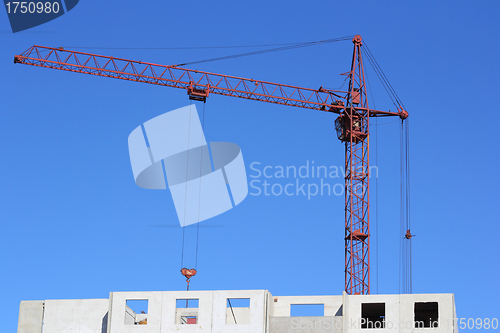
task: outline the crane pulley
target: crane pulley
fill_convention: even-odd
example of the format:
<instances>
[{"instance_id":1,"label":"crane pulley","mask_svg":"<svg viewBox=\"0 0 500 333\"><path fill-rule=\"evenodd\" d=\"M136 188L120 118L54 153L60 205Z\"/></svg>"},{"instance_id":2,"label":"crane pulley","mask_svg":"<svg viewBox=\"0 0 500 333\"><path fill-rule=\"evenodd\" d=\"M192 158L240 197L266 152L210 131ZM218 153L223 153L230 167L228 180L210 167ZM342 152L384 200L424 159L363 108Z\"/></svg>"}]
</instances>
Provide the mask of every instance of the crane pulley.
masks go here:
<instances>
[{"instance_id":1,"label":"crane pulley","mask_svg":"<svg viewBox=\"0 0 500 333\"><path fill-rule=\"evenodd\" d=\"M188 292L189 290L190 279L197 274L197 270L193 268L190 269L184 268L181 269L181 273L186 279L187 284L187 288Z\"/></svg>"}]
</instances>

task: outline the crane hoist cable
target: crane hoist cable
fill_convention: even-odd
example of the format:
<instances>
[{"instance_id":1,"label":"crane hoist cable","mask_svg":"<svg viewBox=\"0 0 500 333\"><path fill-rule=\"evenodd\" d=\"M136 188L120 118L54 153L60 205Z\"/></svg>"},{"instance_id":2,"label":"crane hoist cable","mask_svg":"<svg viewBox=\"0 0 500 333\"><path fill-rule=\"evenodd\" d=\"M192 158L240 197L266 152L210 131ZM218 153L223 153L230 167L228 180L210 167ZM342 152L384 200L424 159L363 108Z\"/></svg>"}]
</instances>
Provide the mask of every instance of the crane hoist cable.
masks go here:
<instances>
[{"instance_id":1,"label":"crane hoist cable","mask_svg":"<svg viewBox=\"0 0 500 333\"><path fill-rule=\"evenodd\" d=\"M412 293L412 260L411 239L414 235L411 234L410 208L410 169L409 146L409 119L405 121L401 120L400 137L400 235L402 235L399 244L400 249L399 254L400 271L399 276L399 292L408 293ZM404 105L370 50L365 40L362 48L363 54L368 60L396 108L397 110L405 109ZM376 178L376 220L378 220L378 198L377 196L378 186Z\"/></svg>"},{"instance_id":2,"label":"crane hoist cable","mask_svg":"<svg viewBox=\"0 0 500 333\"><path fill-rule=\"evenodd\" d=\"M186 217L187 201L187 190L188 178L189 156L190 143L191 119L191 112L189 113L188 132L188 142L187 151L188 151L186 159L186 173L185 188L184 209L184 222ZM181 262L181 271L182 273L183 265L184 254L185 234L185 227L183 227L182 241Z\"/></svg>"},{"instance_id":3,"label":"crane hoist cable","mask_svg":"<svg viewBox=\"0 0 500 333\"><path fill-rule=\"evenodd\" d=\"M409 121L405 123L404 135L405 153L404 159L405 157L405 194L405 219L406 227L405 240L407 244L407 282L408 288L407 292L412 294L412 239L415 235L411 235L411 218L410 195L411 191L410 184L410 146L409 141L410 123Z\"/></svg>"},{"instance_id":4,"label":"crane hoist cable","mask_svg":"<svg viewBox=\"0 0 500 333\"><path fill-rule=\"evenodd\" d=\"M401 126L399 132L400 154L399 159L400 157L400 216L399 220L400 226L399 235L403 234L405 226L404 224L403 199L403 146L403 125L401 122ZM405 279L405 265L404 258L405 260L404 252L404 248L405 244L403 241L403 237L399 241L399 294L404 293L405 288L406 284L404 283Z\"/></svg>"},{"instance_id":5,"label":"crane hoist cable","mask_svg":"<svg viewBox=\"0 0 500 333\"><path fill-rule=\"evenodd\" d=\"M198 256L199 248L199 235L200 223L198 222L196 227L196 240L195 249L196 247L195 256L195 263L194 268L188 269L184 266L185 236L185 231L187 226L182 227L183 229L182 238L181 261L181 274L186 277L187 286L187 290L189 290L190 278L196 275L197 271ZM200 216L201 194L201 183L203 167L203 153L204 149L200 149L200 159L199 182L198 213L198 220L199 222ZM188 152L186 163L186 180L184 208L184 219L186 215L187 203L187 181L189 165L189 154ZM202 130L204 133L205 127L205 103L203 104L202 123ZM190 147L190 143L189 139L190 137L191 123L191 113L190 113L188 133L188 147L187 151L189 152ZM203 146L203 136L201 136L200 146ZM187 301L186 306L187 308ZM191 100L190 103L191 106Z\"/></svg>"},{"instance_id":6,"label":"crane hoist cable","mask_svg":"<svg viewBox=\"0 0 500 333\"><path fill-rule=\"evenodd\" d=\"M403 235L400 240L399 245L399 292L408 293L412 293L412 259L411 238L416 235L411 235L410 206L410 168L409 145L409 120L401 119L400 138L400 235ZM368 60L392 101L398 110L405 109L404 105L368 47L365 41L362 47L363 53ZM376 187L375 191L376 203L376 213L375 217L376 223L376 235L378 235L378 178L375 179ZM376 286L378 292L378 241L377 236L375 238L376 242L377 282ZM378 166L377 143L377 136L375 136L375 157L376 163ZM377 117L375 120L378 134L378 125L386 125L377 123ZM371 94L370 84L367 76L367 82ZM374 100L372 94L372 102Z\"/></svg>"},{"instance_id":7,"label":"crane hoist cable","mask_svg":"<svg viewBox=\"0 0 500 333\"><path fill-rule=\"evenodd\" d=\"M181 262L181 274L185 276L187 284L187 290L189 290L190 278L196 274L196 269L188 269L184 266L183 262L184 258L185 234L185 226L183 226L182 239ZM186 163L186 174L185 187L184 210L184 222L186 217L187 201L187 190L188 178L189 158L190 140L191 134L190 136L191 126L191 112L189 112L188 131L188 141ZM186 301L186 308L188 305Z\"/></svg>"},{"instance_id":8,"label":"crane hoist cable","mask_svg":"<svg viewBox=\"0 0 500 333\"><path fill-rule=\"evenodd\" d=\"M402 123L400 129L400 149L401 153L400 160L400 175L401 179L400 184L400 232L401 236L400 245L400 292L407 293L412 293L412 239L415 235L411 234L411 227L410 194L410 160L409 129L409 121Z\"/></svg>"},{"instance_id":9,"label":"crane hoist cable","mask_svg":"<svg viewBox=\"0 0 500 333\"><path fill-rule=\"evenodd\" d=\"M202 163L200 163L200 167L199 180L200 178L199 186L198 215L198 220L200 220L201 200L201 178L202 174L203 156L203 152L204 150L202 148L201 153L201 159ZM196 247L195 265L195 269L197 269L198 258L199 242L199 237L200 223L197 223ZM203 103L202 125L202 131L205 132L205 109L206 103ZM208 143L207 146L208 148Z\"/></svg>"}]
</instances>

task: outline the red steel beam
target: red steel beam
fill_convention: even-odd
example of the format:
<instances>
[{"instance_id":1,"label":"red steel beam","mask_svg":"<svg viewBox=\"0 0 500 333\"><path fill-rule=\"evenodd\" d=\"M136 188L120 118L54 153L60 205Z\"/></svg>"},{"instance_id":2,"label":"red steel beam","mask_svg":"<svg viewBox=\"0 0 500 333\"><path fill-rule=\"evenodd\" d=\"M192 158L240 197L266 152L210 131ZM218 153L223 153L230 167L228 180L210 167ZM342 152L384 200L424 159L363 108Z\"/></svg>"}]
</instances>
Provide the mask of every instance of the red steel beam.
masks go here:
<instances>
[{"instance_id":1,"label":"red steel beam","mask_svg":"<svg viewBox=\"0 0 500 333\"><path fill-rule=\"evenodd\" d=\"M29 65L56 69L99 76L185 89L192 95L199 95L206 98L211 94L215 94L242 98L279 104L330 112L339 114L344 107L348 92L324 89L325 88L313 89L269 82L184 68L173 65L164 65L81 52L66 50L65 49L34 45L24 52L14 57L14 62ZM375 110L369 110L372 116L400 115L398 113Z\"/></svg>"}]
</instances>

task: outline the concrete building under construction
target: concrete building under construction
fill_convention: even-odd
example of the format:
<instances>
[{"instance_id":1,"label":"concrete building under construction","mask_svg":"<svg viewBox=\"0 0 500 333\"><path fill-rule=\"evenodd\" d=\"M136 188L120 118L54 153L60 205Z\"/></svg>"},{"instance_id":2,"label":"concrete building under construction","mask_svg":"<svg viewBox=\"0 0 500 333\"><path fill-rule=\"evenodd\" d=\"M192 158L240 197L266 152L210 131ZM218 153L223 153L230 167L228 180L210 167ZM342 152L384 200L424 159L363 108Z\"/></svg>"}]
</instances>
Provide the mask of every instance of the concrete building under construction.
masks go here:
<instances>
[{"instance_id":1,"label":"concrete building under construction","mask_svg":"<svg viewBox=\"0 0 500 333\"><path fill-rule=\"evenodd\" d=\"M413 332L458 333L454 298L453 294L351 295L345 294L337 296L273 296L268 290L234 290L230 291L169 291L147 292L111 292L108 299L88 299L25 301L21 302L19 316L18 333L141 333L193 332L242 333L332 332L357 333L370 331L383 332ZM313 306L315 313L300 312L301 309ZM133 306L134 302L142 306L142 311Z\"/></svg>"}]
</instances>

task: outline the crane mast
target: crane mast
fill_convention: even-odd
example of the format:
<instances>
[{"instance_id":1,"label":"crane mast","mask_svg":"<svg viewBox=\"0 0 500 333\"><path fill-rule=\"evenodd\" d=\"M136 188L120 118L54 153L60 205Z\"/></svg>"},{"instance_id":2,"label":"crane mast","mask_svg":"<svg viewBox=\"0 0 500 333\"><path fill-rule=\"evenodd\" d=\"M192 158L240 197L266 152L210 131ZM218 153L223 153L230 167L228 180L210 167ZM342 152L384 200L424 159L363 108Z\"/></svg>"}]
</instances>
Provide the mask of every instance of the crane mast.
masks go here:
<instances>
[{"instance_id":1,"label":"crane mast","mask_svg":"<svg viewBox=\"0 0 500 333\"><path fill-rule=\"evenodd\" d=\"M370 230L369 207L369 179L370 175L369 162L369 110L367 98L363 64L361 54L361 37L353 39L354 49L349 80L349 95L347 99L347 106L342 114L337 119L338 128L344 131L341 135L340 139L345 142L345 270L345 290L350 294L370 294L370 255L369 248Z\"/></svg>"},{"instance_id":2,"label":"crane mast","mask_svg":"<svg viewBox=\"0 0 500 333\"><path fill-rule=\"evenodd\" d=\"M205 102L209 94L216 94L335 113L339 115L335 123L338 138L345 144L345 291L349 294L370 294L370 215L369 178L370 174L369 161L369 125L370 117L397 116L403 120L408 117L408 113L400 105L397 112L370 109L368 103L363 62L361 51L362 37L357 35L353 38L354 48L350 71L343 74L348 76L349 86L347 91L323 89L322 85L319 89L306 88L184 68L177 65L161 65L56 48L35 45L21 54L14 57L14 62L23 64L146 83L186 89L190 99Z\"/></svg>"}]
</instances>

